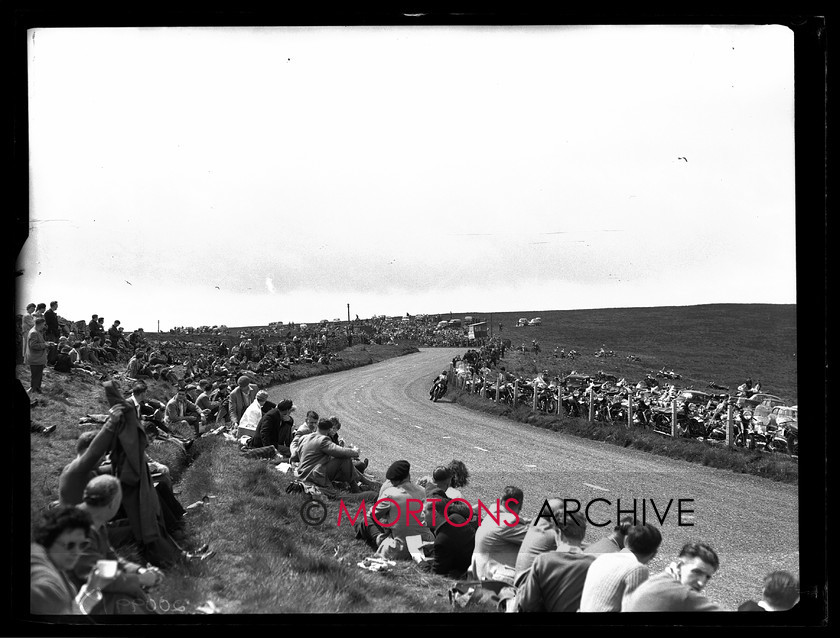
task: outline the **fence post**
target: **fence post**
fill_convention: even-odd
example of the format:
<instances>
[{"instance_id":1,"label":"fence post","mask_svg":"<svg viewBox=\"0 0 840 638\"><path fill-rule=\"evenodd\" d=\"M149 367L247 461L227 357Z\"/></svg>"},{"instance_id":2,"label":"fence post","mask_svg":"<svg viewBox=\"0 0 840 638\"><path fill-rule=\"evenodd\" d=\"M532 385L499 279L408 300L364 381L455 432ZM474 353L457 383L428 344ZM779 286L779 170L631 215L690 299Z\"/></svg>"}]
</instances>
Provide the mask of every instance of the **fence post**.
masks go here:
<instances>
[{"instance_id":1,"label":"fence post","mask_svg":"<svg viewBox=\"0 0 840 638\"><path fill-rule=\"evenodd\" d=\"M677 405L676 400L672 400L672 413L671 436L676 438L677 434Z\"/></svg>"},{"instance_id":2,"label":"fence post","mask_svg":"<svg viewBox=\"0 0 840 638\"><path fill-rule=\"evenodd\" d=\"M533 397L532 406L532 410L536 412L537 408L537 384L535 379L533 386L534 386Z\"/></svg>"},{"instance_id":3,"label":"fence post","mask_svg":"<svg viewBox=\"0 0 840 638\"><path fill-rule=\"evenodd\" d=\"M733 407L730 403L727 407L727 418L726 439L726 443L729 448L733 447Z\"/></svg>"},{"instance_id":4,"label":"fence post","mask_svg":"<svg viewBox=\"0 0 840 638\"><path fill-rule=\"evenodd\" d=\"M627 423L628 429L632 428L633 422L632 414L633 410L633 406L632 395L628 389Z\"/></svg>"},{"instance_id":5,"label":"fence post","mask_svg":"<svg viewBox=\"0 0 840 638\"><path fill-rule=\"evenodd\" d=\"M500 400L500 390L502 381L501 376L500 374L497 378L496 389L496 394L495 401L497 404Z\"/></svg>"},{"instance_id":6,"label":"fence post","mask_svg":"<svg viewBox=\"0 0 840 638\"><path fill-rule=\"evenodd\" d=\"M475 392L475 373L471 371L471 381L470 394L474 394Z\"/></svg>"},{"instance_id":7,"label":"fence post","mask_svg":"<svg viewBox=\"0 0 840 638\"><path fill-rule=\"evenodd\" d=\"M513 402L514 406L516 406L518 402L518 376L514 381L514 398Z\"/></svg>"},{"instance_id":8,"label":"fence post","mask_svg":"<svg viewBox=\"0 0 840 638\"><path fill-rule=\"evenodd\" d=\"M556 413L558 415L559 415L561 410L562 396L561 390L559 386L557 388Z\"/></svg>"},{"instance_id":9,"label":"fence post","mask_svg":"<svg viewBox=\"0 0 840 638\"><path fill-rule=\"evenodd\" d=\"M590 423L593 422L594 410L594 388L590 387L589 392L589 412L588 419Z\"/></svg>"}]
</instances>

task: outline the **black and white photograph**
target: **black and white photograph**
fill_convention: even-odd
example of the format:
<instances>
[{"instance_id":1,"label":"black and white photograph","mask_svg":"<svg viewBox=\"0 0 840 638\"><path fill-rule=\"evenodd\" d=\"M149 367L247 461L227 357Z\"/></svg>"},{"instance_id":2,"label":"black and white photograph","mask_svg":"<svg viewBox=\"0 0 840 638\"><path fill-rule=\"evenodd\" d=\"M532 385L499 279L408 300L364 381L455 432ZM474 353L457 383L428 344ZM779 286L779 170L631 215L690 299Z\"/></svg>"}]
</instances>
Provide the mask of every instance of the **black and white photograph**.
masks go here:
<instances>
[{"instance_id":1,"label":"black and white photograph","mask_svg":"<svg viewBox=\"0 0 840 638\"><path fill-rule=\"evenodd\" d=\"M511 20L416 13L352 21L193 21L30 21L16 35L17 81L14 214L15 412L15 552L23 570L11 585L17 626L46 634L70 626L264 622L364 623L388 613L439 623L655 624L825 626L825 331L825 97L821 18L598 21ZM800 382L806 427L800 456L798 429Z\"/></svg>"}]
</instances>

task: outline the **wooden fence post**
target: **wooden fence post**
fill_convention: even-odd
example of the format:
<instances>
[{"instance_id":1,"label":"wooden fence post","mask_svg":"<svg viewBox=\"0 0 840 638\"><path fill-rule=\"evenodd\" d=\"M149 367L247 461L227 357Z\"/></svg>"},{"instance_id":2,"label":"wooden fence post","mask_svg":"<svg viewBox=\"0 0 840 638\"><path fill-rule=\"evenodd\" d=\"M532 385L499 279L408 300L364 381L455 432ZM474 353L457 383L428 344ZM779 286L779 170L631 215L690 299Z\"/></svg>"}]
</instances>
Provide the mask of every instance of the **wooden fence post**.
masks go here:
<instances>
[{"instance_id":1,"label":"wooden fence post","mask_svg":"<svg viewBox=\"0 0 840 638\"><path fill-rule=\"evenodd\" d=\"M518 402L518 376L514 381L514 398L513 402L514 406L516 406Z\"/></svg>"},{"instance_id":2,"label":"wooden fence post","mask_svg":"<svg viewBox=\"0 0 840 638\"><path fill-rule=\"evenodd\" d=\"M633 404L631 392L628 389L628 396L627 394L628 399L627 414L627 425L628 429L632 428L633 422L632 416Z\"/></svg>"},{"instance_id":3,"label":"wooden fence post","mask_svg":"<svg viewBox=\"0 0 840 638\"><path fill-rule=\"evenodd\" d=\"M733 447L734 440L733 431L733 407L730 403L727 407L727 418L726 439L726 443L729 448Z\"/></svg>"},{"instance_id":4,"label":"wooden fence post","mask_svg":"<svg viewBox=\"0 0 840 638\"><path fill-rule=\"evenodd\" d=\"M562 393L560 388L558 385L557 389L556 414L559 415L561 410L562 397Z\"/></svg>"},{"instance_id":5,"label":"wooden fence post","mask_svg":"<svg viewBox=\"0 0 840 638\"><path fill-rule=\"evenodd\" d=\"M536 412L537 408L537 385L536 380L534 380L533 387L533 393L532 410Z\"/></svg>"},{"instance_id":6,"label":"wooden fence post","mask_svg":"<svg viewBox=\"0 0 840 638\"><path fill-rule=\"evenodd\" d=\"M676 400L672 400L672 417L671 436L676 438L677 434L677 405Z\"/></svg>"},{"instance_id":7,"label":"wooden fence post","mask_svg":"<svg viewBox=\"0 0 840 638\"><path fill-rule=\"evenodd\" d=\"M594 410L594 388L590 387L589 396L589 414L588 419L590 423L593 422Z\"/></svg>"},{"instance_id":8,"label":"wooden fence post","mask_svg":"<svg viewBox=\"0 0 840 638\"><path fill-rule=\"evenodd\" d=\"M496 389L496 394L495 401L497 404L500 400L500 390L502 382L501 376L500 374L497 378Z\"/></svg>"}]
</instances>

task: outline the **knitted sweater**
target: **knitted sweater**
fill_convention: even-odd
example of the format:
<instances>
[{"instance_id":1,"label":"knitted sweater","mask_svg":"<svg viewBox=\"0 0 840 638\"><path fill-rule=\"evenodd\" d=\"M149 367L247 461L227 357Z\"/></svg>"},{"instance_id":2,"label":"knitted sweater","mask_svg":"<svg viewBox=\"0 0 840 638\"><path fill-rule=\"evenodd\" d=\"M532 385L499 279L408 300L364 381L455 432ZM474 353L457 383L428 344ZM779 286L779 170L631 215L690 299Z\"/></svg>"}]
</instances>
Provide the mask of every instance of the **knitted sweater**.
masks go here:
<instances>
[{"instance_id":1,"label":"knitted sweater","mask_svg":"<svg viewBox=\"0 0 840 638\"><path fill-rule=\"evenodd\" d=\"M648 568L639 562L633 553L626 549L620 552L602 554L597 557L588 570L582 593L580 612L617 612L622 610L623 601L640 585L647 580L649 575Z\"/></svg>"}]
</instances>

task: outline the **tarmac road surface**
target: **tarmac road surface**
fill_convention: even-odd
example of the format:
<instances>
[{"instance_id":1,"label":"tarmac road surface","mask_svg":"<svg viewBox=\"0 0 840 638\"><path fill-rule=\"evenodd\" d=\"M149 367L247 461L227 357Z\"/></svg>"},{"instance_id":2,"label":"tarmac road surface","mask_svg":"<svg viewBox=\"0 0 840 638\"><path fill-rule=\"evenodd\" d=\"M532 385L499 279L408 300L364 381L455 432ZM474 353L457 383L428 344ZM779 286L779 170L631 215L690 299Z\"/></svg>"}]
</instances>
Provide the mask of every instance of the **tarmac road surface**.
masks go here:
<instances>
[{"instance_id":1,"label":"tarmac road surface","mask_svg":"<svg viewBox=\"0 0 840 638\"><path fill-rule=\"evenodd\" d=\"M459 458L470 470L469 485L460 491L474 505L480 500L493 511L505 485L517 485L525 491L523 514L536 517L545 499L552 497L579 501L582 512L590 505L586 541L591 542L609 534L618 517L617 509L634 511L648 521L660 526L664 539L658 555L649 565L652 574L661 570L677 555L683 544L694 539L708 542L719 554L721 567L706 589L707 596L732 611L742 602L759 596L763 575L778 568L799 574L798 487L755 477L707 467L541 429L464 408L445 398L435 404L427 396L433 380L463 348L425 348L419 353L391 359L378 364L281 385L268 389L272 402L291 397L295 405L295 427L303 422L306 411L313 408L322 417L337 415L342 421L341 437L361 448L361 458L370 458L369 472L381 480L393 460L408 459L413 481L430 474L436 466Z\"/></svg>"}]
</instances>

